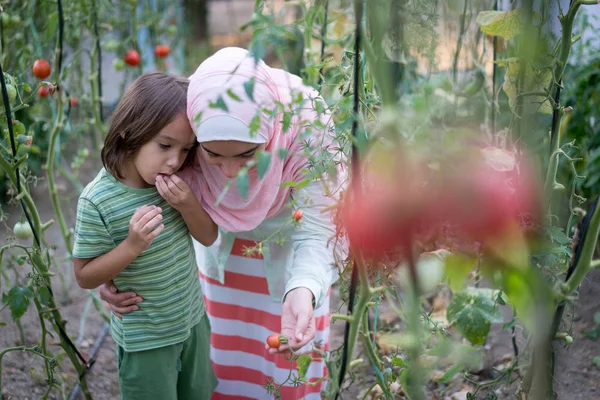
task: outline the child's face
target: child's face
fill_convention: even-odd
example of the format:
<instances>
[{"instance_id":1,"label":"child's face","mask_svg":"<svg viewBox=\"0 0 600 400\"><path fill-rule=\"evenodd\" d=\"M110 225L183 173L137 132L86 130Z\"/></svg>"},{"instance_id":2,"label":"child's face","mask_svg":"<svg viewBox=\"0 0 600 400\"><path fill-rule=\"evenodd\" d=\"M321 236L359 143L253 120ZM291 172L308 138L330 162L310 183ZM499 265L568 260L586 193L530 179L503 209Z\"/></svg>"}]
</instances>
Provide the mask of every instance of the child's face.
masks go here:
<instances>
[{"instance_id":1,"label":"child's face","mask_svg":"<svg viewBox=\"0 0 600 400\"><path fill-rule=\"evenodd\" d=\"M193 146L195 142L195 136L185 114L179 114L171 123L167 125L150 141L141 147L134 159L133 164L138 175L137 179L131 179L133 182L146 187L155 185L157 174L172 175L180 169Z\"/></svg>"}]
</instances>

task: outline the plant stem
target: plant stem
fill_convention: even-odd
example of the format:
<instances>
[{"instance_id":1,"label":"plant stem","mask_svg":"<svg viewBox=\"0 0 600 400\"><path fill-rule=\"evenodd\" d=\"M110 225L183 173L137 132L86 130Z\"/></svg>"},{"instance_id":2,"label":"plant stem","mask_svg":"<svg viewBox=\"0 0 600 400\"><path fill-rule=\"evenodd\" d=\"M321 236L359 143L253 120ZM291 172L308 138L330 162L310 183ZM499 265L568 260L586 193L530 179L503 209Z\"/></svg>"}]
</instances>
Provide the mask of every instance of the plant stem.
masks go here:
<instances>
[{"instance_id":1,"label":"plant stem","mask_svg":"<svg viewBox=\"0 0 600 400\"><path fill-rule=\"evenodd\" d=\"M408 291L407 297L408 301L407 308L407 333L411 339L409 343L408 353L410 364L408 382L408 387L404 388L408 396L412 400L424 400L426 397L423 389L424 383L424 372L420 366L421 346L421 322L420 318L421 314L420 306L419 285L416 262L413 252L412 246L408 244L405 252L408 259L409 274L411 281Z\"/></svg>"},{"instance_id":2,"label":"plant stem","mask_svg":"<svg viewBox=\"0 0 600 400\"><path fill-rule=\"evenodd\" d=\"M57 187L55 181L55 164L56 146L59 135L63 125L63 119L64 105L62 95L62 91L58 90L57 94L59 98L57 103L57 113L54 126L50 134L47 161L46 167L49 190L53 206L68 253L72 255L73 247L71 237L66 221L64 217L59 199Z\"/></svg>"},{"instance_id":3,"label":"plant stem","mask_svg":"<svg viewBox=\"0 0 600 400\"><path fill-rule=\"evenodd\" d=\"M457 75L458 61L462 47L463 39L465 31L465 27L466 15L468 8L469 0L464 0L464 5L463 12L460 19L460 27L458 39L453 61L453 67L452 71L453 75L453 83L455 87L457 83Z\"/></svg>"},{"instance_id":4,"label":"plant stem","mask_svg":"<svg viewBox=\"0 0 600 400\"><path fill-rule=\"evenodd\" d=\"M38 352L37 349L38 346L27 347L23 346L18 346L16 347L12 347L6 348L1 351L0 352L0 388L2 388L2 360L4 356L5 355L10 352L19 351L25 351L30 352L39 356L45 359L52 359L49 357L45 356L45 355Z\"/></svg>"},{"instance_id":5,"label":"plant stem","mask_svg":"<svg viewBox=\"0 0 600 400\"><path fill-rule=\"evenodd\" d=\"M393 396L381 372L383 364L377 355L375 351L374 346L371 340L371 336L368 327L368 314L366 311L363 315L362 328L362 336L364 347L367 357L371 363L379 372L376 376L379 385L387 399L393 399Z\"/></svg>"}]
</instances>

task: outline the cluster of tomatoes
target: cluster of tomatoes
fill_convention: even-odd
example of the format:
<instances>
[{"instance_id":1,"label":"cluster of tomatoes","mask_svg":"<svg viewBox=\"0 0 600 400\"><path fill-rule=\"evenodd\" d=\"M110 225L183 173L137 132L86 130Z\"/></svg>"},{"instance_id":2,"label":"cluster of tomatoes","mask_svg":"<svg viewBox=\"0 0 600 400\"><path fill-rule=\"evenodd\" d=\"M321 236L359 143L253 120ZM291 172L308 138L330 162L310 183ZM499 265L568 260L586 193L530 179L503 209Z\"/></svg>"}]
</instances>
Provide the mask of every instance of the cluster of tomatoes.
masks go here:
<instances>
[{"instance_id":1,"label":"cluster of tomatoes","mask_svg":"<svg viewBox=\"0 0 600 400\"><path fill-rule=\"evenodd\" d=\"M115 59L113 62L113 67L117 70L123 70L126 66L135 67L139 66L141 62L141 58L140 54L137 50L133 49L129 49L125 55L122 59ZM159 59L163 59L169 56L171 50L169 44L160 44L155 46L154 53L155 51L155 56Z\"/></svg>"}]
</instances>

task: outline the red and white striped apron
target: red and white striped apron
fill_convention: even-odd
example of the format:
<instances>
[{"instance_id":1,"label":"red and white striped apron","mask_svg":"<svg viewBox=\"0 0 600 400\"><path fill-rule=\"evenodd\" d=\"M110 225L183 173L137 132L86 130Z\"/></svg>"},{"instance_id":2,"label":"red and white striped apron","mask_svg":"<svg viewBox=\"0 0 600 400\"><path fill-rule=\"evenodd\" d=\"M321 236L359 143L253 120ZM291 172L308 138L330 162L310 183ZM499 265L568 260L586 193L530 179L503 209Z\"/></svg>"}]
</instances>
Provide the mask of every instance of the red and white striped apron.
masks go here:
<instances>
[{"instance_id":1,"label":"red and white striped apron","mask_svg":"<svg viewBox=\"0 0 600 400\"><path fill-rule=\"evenodd\" d=\"M279 332L281 327L281 302L273 300L269 293L263 260L261 255L244 256L244 247L253 247L256 242L236 238L225 268L223 284L200 273L201 282L207 310L211 325L211 357L215 373L219 382L212 400L231 399L273 399L265 387L272 380L278 386L287 379L290 373L297 376L296 365L285 359L284 355L271 355L265 348L266 339L270 334ZM314 386L307 384L295 387L291 378L285 385L280 387L280 398L284 400L307 399L321 399L320 392L324 387L324 380ZM324 350L329 350L329 317L330 299L329 292L322 306L315 310L316 328L315 342ZM306 375L306 381L314 382L326 375L327 371L324 362L315 360L311 364ZM311 350L312 342L301 350Z\"/></svg>"}]
</instances>

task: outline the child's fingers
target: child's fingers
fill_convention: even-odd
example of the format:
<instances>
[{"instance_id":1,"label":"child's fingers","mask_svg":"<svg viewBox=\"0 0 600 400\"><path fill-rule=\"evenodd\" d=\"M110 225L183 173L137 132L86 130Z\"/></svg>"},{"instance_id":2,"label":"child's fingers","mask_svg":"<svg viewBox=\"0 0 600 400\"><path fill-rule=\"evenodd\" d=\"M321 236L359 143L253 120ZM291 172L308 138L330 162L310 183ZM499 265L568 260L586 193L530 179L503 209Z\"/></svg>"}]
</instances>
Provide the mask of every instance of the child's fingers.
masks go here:
<instances>
[{"instance_id":1,"label":"child's fingers","mask_svg":"<svg viewBox=\"0 0 600 400\"><path fill-rule=\"evenodd\" d=\"M182 191L187 187L188 187L187 183L180 178L175 174L168 177L169 179L168 183L172 183L176 188Z\"/></svg>"},{"instance_id":2,"label":"child's fingers","mask_svg":"<svg viewBox=\"0 0 600 400\"><path fill-rule=\"evenodd\" d=\"M164 187L163 181L157 178L155 186L156 186L157 190L161 196L162 197L165 199L169 199L167 198L167 194Z\"/></svg>"},{"instance_id":3,"label":"child's fingers","mask_svg":"<svg viewBox=\"0 0 600 400\"><path fill-rule=\"evenodd\" d=\"M161 210L162 211L159 207L156 207L150 210L149 210L143 215L139 219L134 225L136 230L140 231L145 227L147 223L158 215L160 215Z\"/></svg>"},{"instance_id":4,"label":"child's fingers","mask_svg":"<svg viewBox=\"0 0 600 400\"><path fill-rule=\"evenodd\" d=\"M131 219L131 223L135 223L140 220L140 218L150 210L152 206L148 205L144 205L136 209Z\"/></svg>"},{"instance_id":5,"label":"child's fingers","mask_svg":"<svg viewBox=\"0 0 600 400\"><path fill-rule=\"evenodd\" d=\"M162 196L166 199L170 199L172 200L176 195L176 187L170 182L172 182L169 177L170 176L161 176L161 177L157 179L157 188L159 182L162 190L161 196Z\"/></svg>"},{"instance_id":6,"label":"child's fingers","mask_svg":"<svg viewBox=\"0 0 600 400\"><path fill-rule=\"evenodd\" d=\"M164 224L161 224L155 229L148 235L148 240L149 238L151 242L152 241L162 232L164 228Z\"/></svg>"},{"instance_id":7,"label":"child's fingers","mask_svg":"<svg viewBox=\"0 0 600 400\"><path fill-rule=\"evenodd\" d=\"M162 215L158 214L148 221L143 225L142 226L141 231L144 235L150 232L159 224L162 219Z\"/></svg>"}]
</instances>

